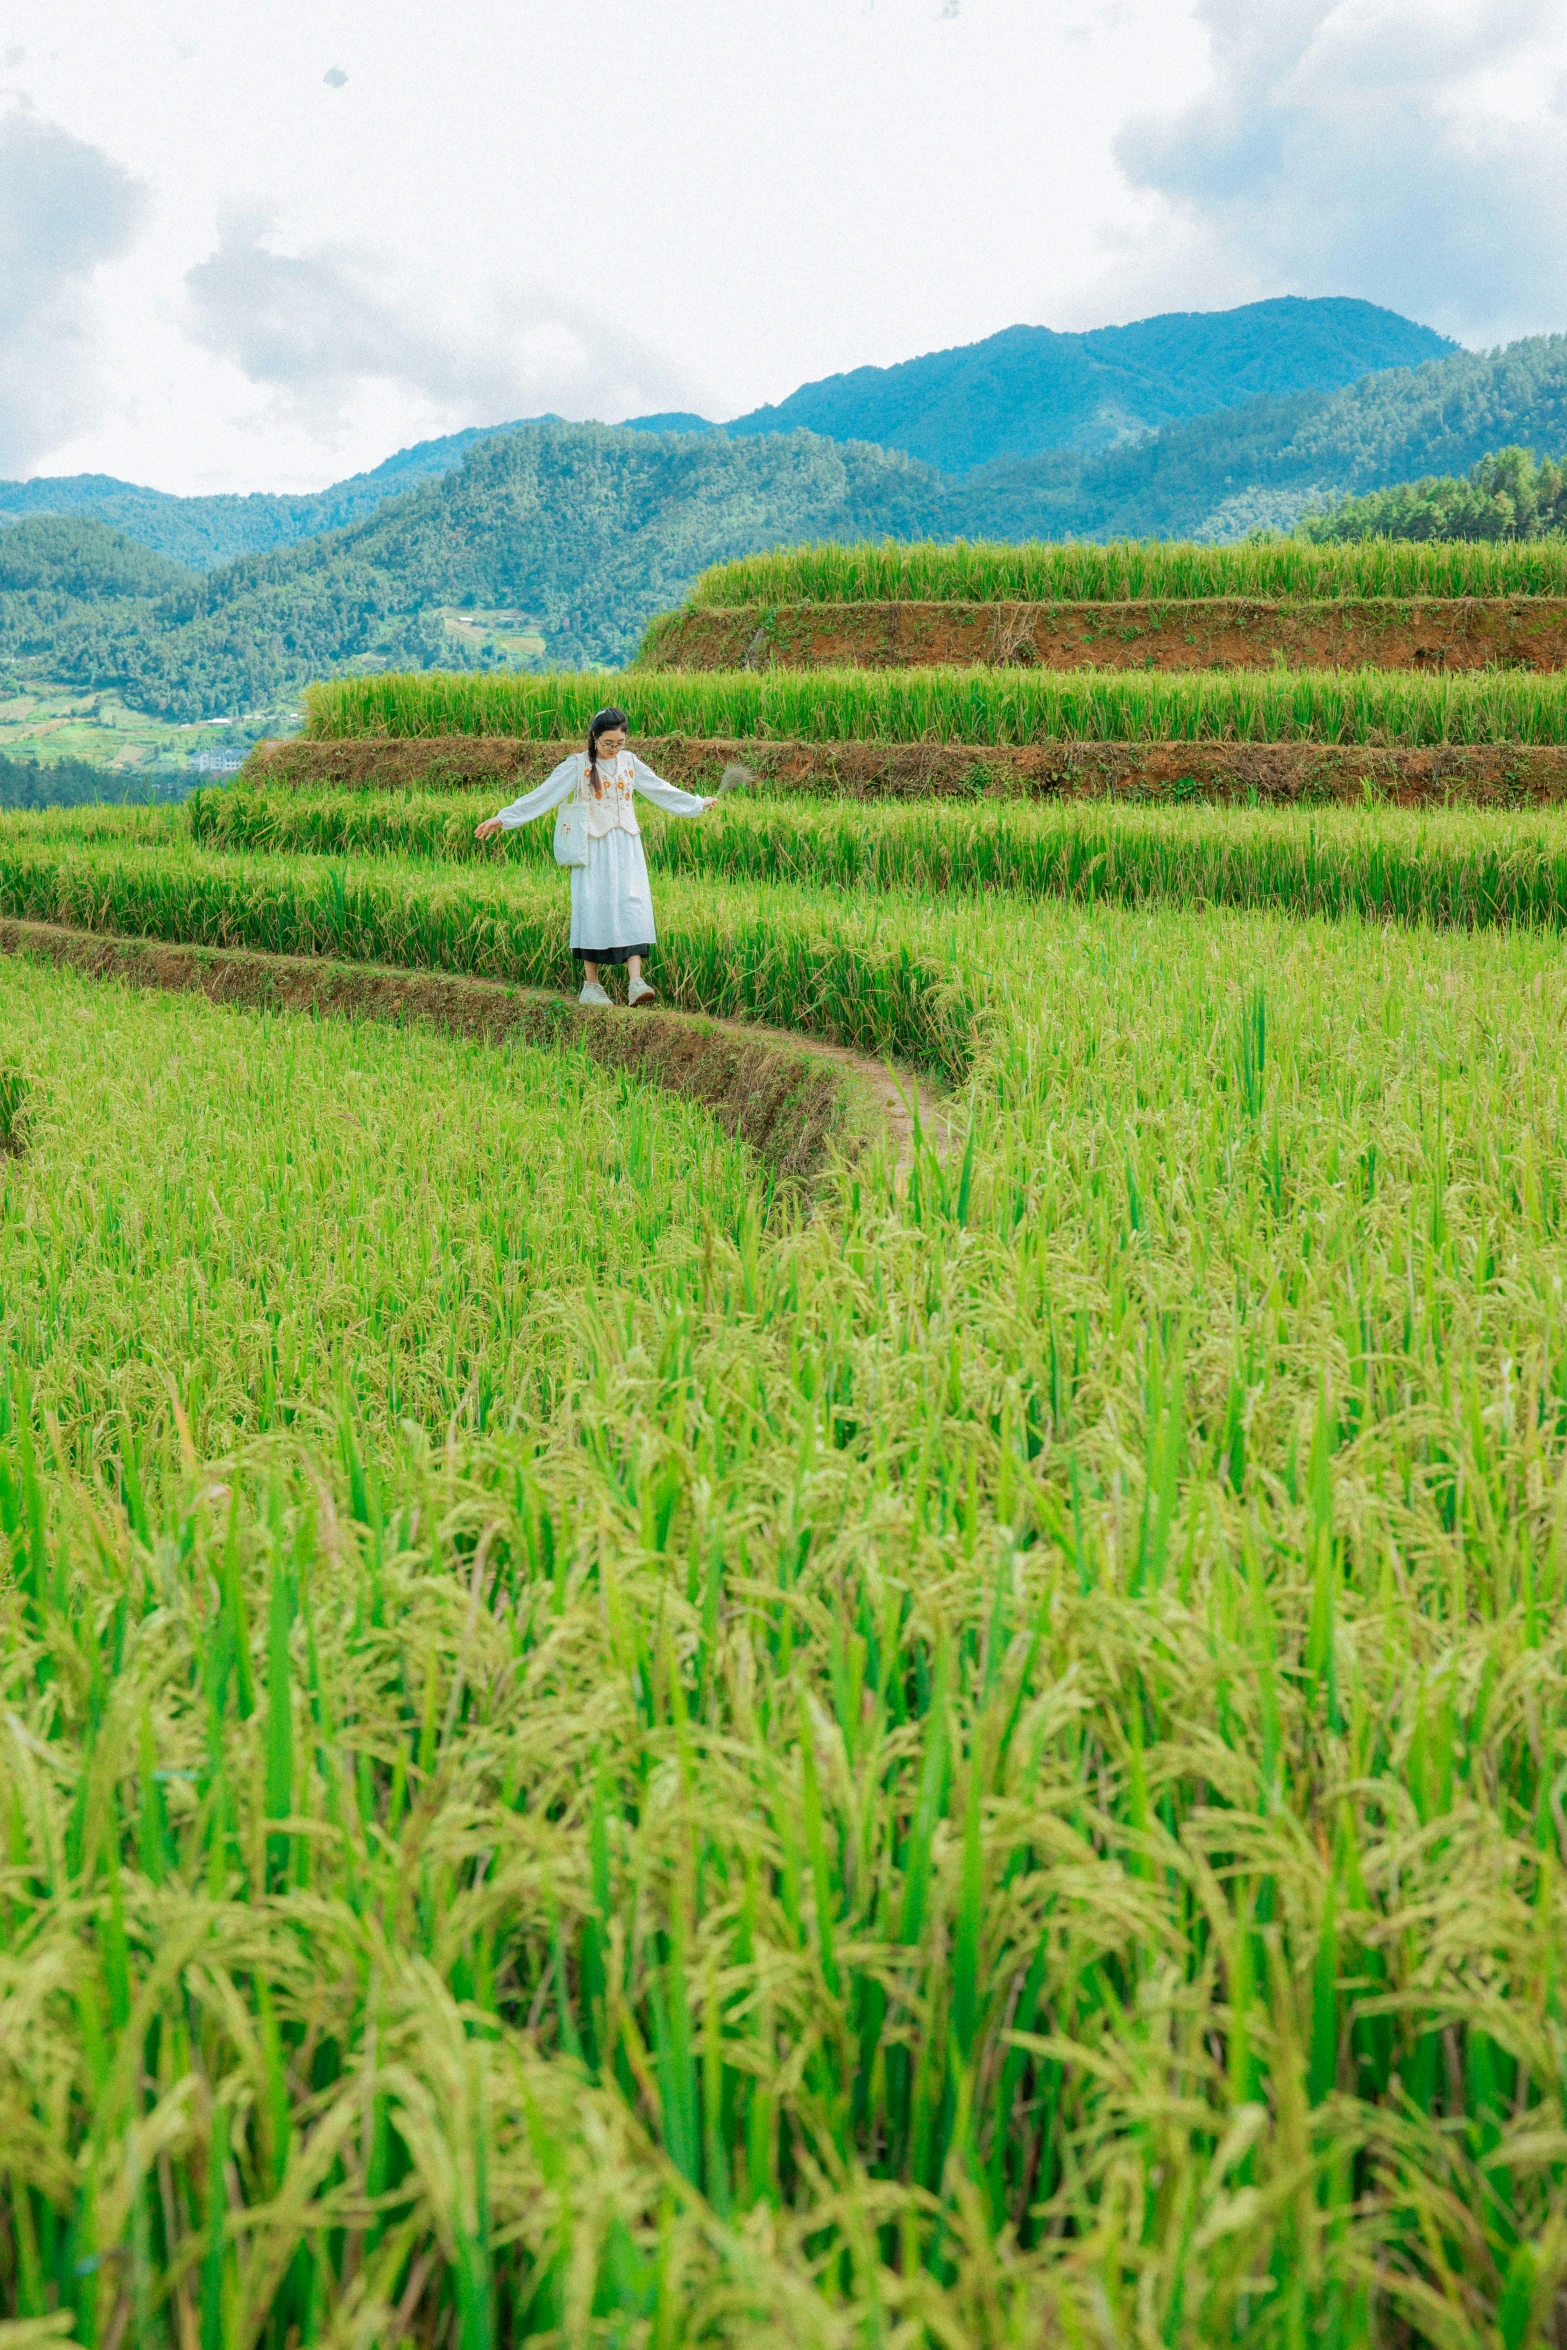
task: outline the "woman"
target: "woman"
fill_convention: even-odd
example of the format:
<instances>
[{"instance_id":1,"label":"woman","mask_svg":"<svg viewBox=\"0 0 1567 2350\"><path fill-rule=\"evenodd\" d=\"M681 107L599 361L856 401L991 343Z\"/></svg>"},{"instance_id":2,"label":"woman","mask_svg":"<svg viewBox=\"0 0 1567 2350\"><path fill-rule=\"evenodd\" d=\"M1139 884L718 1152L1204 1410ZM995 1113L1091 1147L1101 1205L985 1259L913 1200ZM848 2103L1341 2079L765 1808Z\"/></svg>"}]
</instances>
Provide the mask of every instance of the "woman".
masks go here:
<instances>
[{"instance_id":1,"label":"woman","mask_svg":"<svg viewBox=\"0 0 1567 2350\"><path fill-rule=\"evenodd\" d=\"M543 783L476 827L475 837L481 841L534 820L576 794L586 802L587 864L571 866L571 950L586 974L579 999L583 1005L608 1006L611 1001L599 978L601 965L624 964L627 968L629 1006L656 1005L656 992L643 976L642 963L655 941L647 868L632 796L637 791L672 814L695 817L715 803L664 782L626 748L629 723L625 710L612 706L599 710L591 721L586 755L573 753Z\"/></svg>"}]
</instances>

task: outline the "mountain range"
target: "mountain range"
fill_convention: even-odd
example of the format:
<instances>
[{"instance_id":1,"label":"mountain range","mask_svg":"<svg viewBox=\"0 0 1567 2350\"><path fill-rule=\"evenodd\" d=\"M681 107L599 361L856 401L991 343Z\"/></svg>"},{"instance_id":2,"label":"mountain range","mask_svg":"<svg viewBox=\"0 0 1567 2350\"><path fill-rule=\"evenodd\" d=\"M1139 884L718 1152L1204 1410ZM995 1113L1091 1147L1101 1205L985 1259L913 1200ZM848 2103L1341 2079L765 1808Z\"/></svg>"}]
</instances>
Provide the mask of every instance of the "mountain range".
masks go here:
<instances>
[{"instance_id":1,"label":"mountain range","mask_svg":"<svg viewBox=\"0 0 1567 2350\"><path fill-rule=\"evenodd\" d=\"M1390 311L1356 300L1284 298L1219 313L1179 313L1073 336L1017 325L978 343L884 368L865 368L803 386L784 401L718 426L689 413L635 419L618 429L754 437L807 430L838 442L865 441L919 458L939 472L959 479L984 464L1059 450L1091 451L1144 437L1173 421L1227 409L1257 397L1341 388L1378 369L1414 366L1455 350L1447 339ZM91 517L198 571L356 523L392 496L454 470L482 439L561 419L544 417L469 429L402 450L377 467L315 493L177 496L95 474L0 483L0 522L47 514Z\"/></svg>"},{"instance_id":2,"label":"mountain range","mask_svg":"<svg viewBox=\"0 0 1567 2350\"><path fill-rule=\"evenodd\" d=\"M805 429L839 441L862 440L903 451L960 480L984 465L1061 450L1089 453L1132 441L1180 420L1236 407L1259 397L1338 389L1376 370L1413 366L1451 354L1458 346L1432 330L1362 300L1285 297L1216 313L1174 313L1073 335L1020 324L978 342L885 367L866 367L804 385L783 401L712 428L695 416L632 419L632 429L718 429L736 438Z\"/></svg>"},{"instance_id":3,"label":"mountain range","mask_svg":"<svg viewBox=\"0 0 1567 2350\"><path fill-rule=\"evenodd\" d=\"M648 617L677 602L706 564L768 546L821 538L1175 535L1234 539L1255 526L1292 526L1306 507L1439 472L1459 472L1506 443L1567 450L1567 337L1540 337L1485 356L1453 349L1424 329L1362 303L1302 301L1063 338L1016 328L968 350L808 386L772 411L773 429L674 417L615 427L537 419L427 442L312 497L180 498L95 476L0 486L0 684L47 676L73 692L115 690L134 709L178 721L272 707L312 676L363 667L618 663L631 656ZM820 395L812 414L845 426L864 414L944 452L944 460L790 421ZM1216 404L1159 422L1175 402ZM928 396L923 423L909 388L918 379ZM1079 437L1027 449L1045 430ZM1401 348L1415 363L1379 364Z\"/></svg>"},{"instance_id":4,"label":"mountain range","mask_svg":"<svg viewBox=\"0 0 1567 2350\"><path fill-rule=\"evenodd\" d=\"M975 537L1178 536L1228 540L1260 527L1290 528L1309 507L1427 475L1460 473L1503 445L1519 444L1553 455L1567 449L1567 336L1535 337L1486 355L1462 351L1418 367L1377 373L1338 391L1259 398L1234 409L1176 424L1146 440L1085 457L1069 452L995 464L969 476L963 487L964 526Z\"/></svg>"},{"instance_id":5,"label":"mountain range","mask_svg":"<svg viewBox=\"0 0 1567 2350\"><path fill-rule=\"evenodd\" d=\"M84 518L111 525L142 546L195 570L209 569L247 553L263 551L349 525L397 494L457 467L469 449L509 426L484 426L424 442L396 453L375 469L343 480L318 493L254 493L181 496L95 474L0 482L0 524L43 516Z\"/></svg>"}]
</instances>

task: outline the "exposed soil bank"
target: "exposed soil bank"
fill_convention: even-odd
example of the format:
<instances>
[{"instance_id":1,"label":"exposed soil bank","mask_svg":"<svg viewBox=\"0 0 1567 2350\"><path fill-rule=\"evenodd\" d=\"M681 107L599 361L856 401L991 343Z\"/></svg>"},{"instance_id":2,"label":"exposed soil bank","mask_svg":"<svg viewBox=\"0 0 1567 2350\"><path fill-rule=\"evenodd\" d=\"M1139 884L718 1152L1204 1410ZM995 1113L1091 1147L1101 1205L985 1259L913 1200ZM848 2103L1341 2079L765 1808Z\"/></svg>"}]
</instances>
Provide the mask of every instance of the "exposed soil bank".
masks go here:
<instances>
[{"instance_id":1,"label":"exposed soil bank","mask_svg":"<svg viewBox=\"0 0 1567 2350\"><path fill-rule=\"evenodd\" d=\"M714 791L726 766L738 761L754 771L758 789L849 799L1088 797L1149 801L1193 799L1281 804L1322 801L1521 806L1567 803L1567 747L1498 744L1401 749L1302 742L1275 744L1236 742L1054 743L1001 747L937 743L800 742L670 736L637 738L637 748L660 774L692 790ZM458 736L260 743L242 770L242 782L302 789L429 790L494 788L497 806L543 778L577 744L502 737Z\"/></svg>"},{"instance_id":2,"label":"exposed soil bank","mask_svg":"<svg viewBox=\"0 0 1567 2350\"><path fill-rule=\"evenodd\" d=\"M725 670L748 666L887 668L936 665L1036 665L1051 669L1166 670L1343 667L1554 670L1567 666L1567 599L1521 596L1507 599L1265 601L1235 598L1161 602L1056 604L905 602L688 609L653 624L639 665L660 669Z\"/></svg>"},{"instance_id":3,"label":"exposed soil bank","mask_svg":"<svg viewBox=\"0 0 1567 2350\"><path fill-rule=\"evenodd\" d=\"M424 1025L497 1044L513 1037L526 1044L582 1049L603 1066L620 1068L705 1106L728 1135L752 1147L786 1183L810 1188L839 1160L885 1133L901 1166L912 1156L915 1080L840 1047L768 1029L670 1011L592 1010L555 995L457 975L196 946L81 931L55 925L0 918L0 952L52 962L94 976L172 991L199 992L217 1003ZM941 1120L929 1080L918 1081L923 1114Z\"/></svg>"}]
</instances>

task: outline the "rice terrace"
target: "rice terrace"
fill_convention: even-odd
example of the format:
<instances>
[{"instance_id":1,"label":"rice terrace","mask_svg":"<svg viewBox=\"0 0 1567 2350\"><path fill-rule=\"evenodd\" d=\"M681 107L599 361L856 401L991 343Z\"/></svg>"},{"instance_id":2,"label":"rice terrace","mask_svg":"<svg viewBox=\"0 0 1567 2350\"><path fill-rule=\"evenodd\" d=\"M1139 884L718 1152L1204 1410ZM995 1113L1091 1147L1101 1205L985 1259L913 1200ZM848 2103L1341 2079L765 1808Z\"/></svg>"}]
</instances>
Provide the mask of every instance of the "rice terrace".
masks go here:
<instances>
[{"instance_id":1,"label":"rice terrace","mask_svg":"<svg viewBox=\"0 0 1567 2350\"><path fill-rule=\"evenodd\" d=\"M372 672L311 687L306 729L181 806L83 806L0 817L4 1646L0 2342L197 2350L314 2344L858 2350L1528 2348L1567 2338L1567 557L1561 541L1247 542L806 547L713 567L623 671ZM622 705L640 755L709 810L645 816L659 915L655 1011L580 1006L547 824L475 838Z\"/></svg>"}]
</instances>

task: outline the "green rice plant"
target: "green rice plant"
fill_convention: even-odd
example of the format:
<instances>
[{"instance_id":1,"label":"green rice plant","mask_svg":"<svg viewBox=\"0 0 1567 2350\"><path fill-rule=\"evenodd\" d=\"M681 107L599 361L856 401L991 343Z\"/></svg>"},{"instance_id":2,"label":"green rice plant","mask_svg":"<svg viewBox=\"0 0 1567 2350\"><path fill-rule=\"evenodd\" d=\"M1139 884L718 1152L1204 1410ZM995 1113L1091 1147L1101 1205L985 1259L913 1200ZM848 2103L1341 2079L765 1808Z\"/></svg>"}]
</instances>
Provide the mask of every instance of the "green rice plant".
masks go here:
<instances>
[{"instance_id":1,"label":"green rice plant","mask_svg":"<svg viewBox=\"0 0 1567 2350\"><path fill-rule=\"evenodd\" d=\"M1389 671L1112 672L930 667L887 671L765 669L752 672L490 675L435 672L340 679L313 686L307 692L308 731L314 738L496 734L554 740L582 735L595 707L611 699L624 704L638 733L817 741L949 741L983 745L1054 741L1301 741L1385 745L1567 742L1567 676L1529 672L1431 674Z\"/></svg>"},{"instance_id":2,"label":"green rice plant","mask_svg":"<svg viewBox=\"0 0 1567 2350\"><path fill-rule=\"evenodd\" d=\"M332 1424L344 1396L386 1425L485 1427L540 1381L561 1349L563 1302L586 1284L681 1280L706 1227L730 1228L754 1211L755 1169L699 1109L601 1070L580 1053L464 1042L420 1030L324 1023L107 988L13 963L0 966L12 1034L53 1107L24 1160L8 1159L0 1347L39 1408L72 1424L95 1461L127 1426L172 1446L178 1417L205 1453L253 1432ZM437 1247L424 1210L439 1199Z\"/></svg>"},{"instance_id":3,"label":"green rice plant","mask_svg":"<svg viewBox=\"0 0 1567 2350\"><path fill-rule=\"evenodd\" d=\"M274 790L247 788L193 794L184 810L189 838L201 847L233 854L401 855L424 860L497 866L503 861L542 871L553 864L552 826L544 822L516 829L501 848L474 840L475 825L496 811L496 789L456 793Z\"/></svg>"},{"instance_id":4,"label":"green rice plant","mask_svg":"<svg viewBox=\"0 0 1567 2350\"><path fill-rule=\"evenodd\" d=\"M198 855L186 844L128 855L109 846L44 845L16 832L0 835L0 912L16 917L139 937L465 973L532 987L574 986L565 877L557 871L444 874L390 859L349 864L309 858L234 859ZM660 990L671 1005L792 1028L960 1079L971 1064L983 1015L984 988L960 968L938 922L922 922L912 908L891 933L873 908L846 916L840 899L762 887L739 893L673 878L661 892Z\"/></svg>"},{"instance_id":5,"label":"green rice plant","mask_svg":"<svg viewBox=\"0 0 1567 2350\"><path fill-rule=\"evenodd\" d=\"M665 2344L1160 2341L1182 2350L1544 2339L1567 2266L1558 1782L1567 1766L1567 1337L1561 1313L1567 1005L1552 941L1241 913L994 901L935 910L886 895L881 935L984 975L988 1018L953 1153L844 1177L829 1214L771 1237L741 1216L637 1283L621 1257L563 1301L555 1378L520 1381L504 1415L432 1434L346 1392L336 1415L205 1450L133 1396L119 1420L13 1380L0 1403L0 1915L0 2297L28 2325L67 2315L79 2341L656 2341ZM200 1087L224 1116L237 1059L287 1049L282 1023L135 1000L7 965L11 1028L33 1024L106 1155L66 1246L124 1189L142 1212L134 1246L212 1282L240 1243L214 1209L188 1233L194 1158L155 1178ZM338 1163L431 1146L441 1103L434 1062L388 1069L382 1097L305 1095L263 1174L280 1219L309 1185L359 1245L351 1293L438 1295L473 1246L449 1159L402 1208L425 1242L424 1270ZM62 1189L27 1163L7 1171L0 1274L43 1239ZM106 1060L136 1072L148 1118L112 1147L91 1123ZM141 1312L146 1293L121 1253L58 1316ZM318 1392L334 1347L301 1265L290 1291ZM217 1208L258 1132L255 1092L235 1098Z\"/></svg>"},{"instance_id":6,"label":"green rice plant","mask_svg":"<svg viewBox=\"0 0 1567 2350\"><path fill-rule=\"evenodd\" d=\"M19 1156L27 1147L33 1116L33 1085L28 1073L12 1061L0 1062L0 1154Z\"/></svg>"},{"instance_id":7,"label":"green rice plant","mask_svg":"<svg viewBox=\"0 0 1567 2350\"><path fill-rule=\"evenodd\" d=\"M0 818L0 827L24 837L59 840L100 841L154 845L183 838L189 830L188 802L150 804L133 802L91 802L80 806L4 811Z\"/></svg>"},{"instance_id":8,"label":"green rice plant","mask_svg":"<svg viewBox=\"0 0 1567 2350\"><path fill-rule=\"evenodd\" d=\"M822 543L753 556L710 567L691 590L691 603L721 607L862 601L1120 602L1241 596L1311 600L1332 597L1478 597L1567 594L1567 540L1553 536L1527 543L1406 541L1372 538L1328 545L1271 536L1223 546L1164 540L1089 542Z\"/></svg>"},{"instance_id":9,"label":"green rice plant","mask_svg":"<svg viewBox=\"0 0 1567 2350\"><path fill-rule=\"evenodd\" d=\"M1207 903L1276 908L1297 914L1470 927L1510 924L1558 928L1567 923L1567 823L1552 812L1523 816L1482 811L1157 809L1072 801L1029 806L832 804L770 796L726 799L698 824L645 817L649 861L659 872L728 883L784 884L874 898L891 891L931 899L1006 893L1122 904ZM548 826L521 828L500 849L474 840L474 825L493 810L493 796L306 794L235 794L206 802L194 831L197 842L232 852L385 855L544 874L552 867Z\"/></svg>"}]
</instances>

